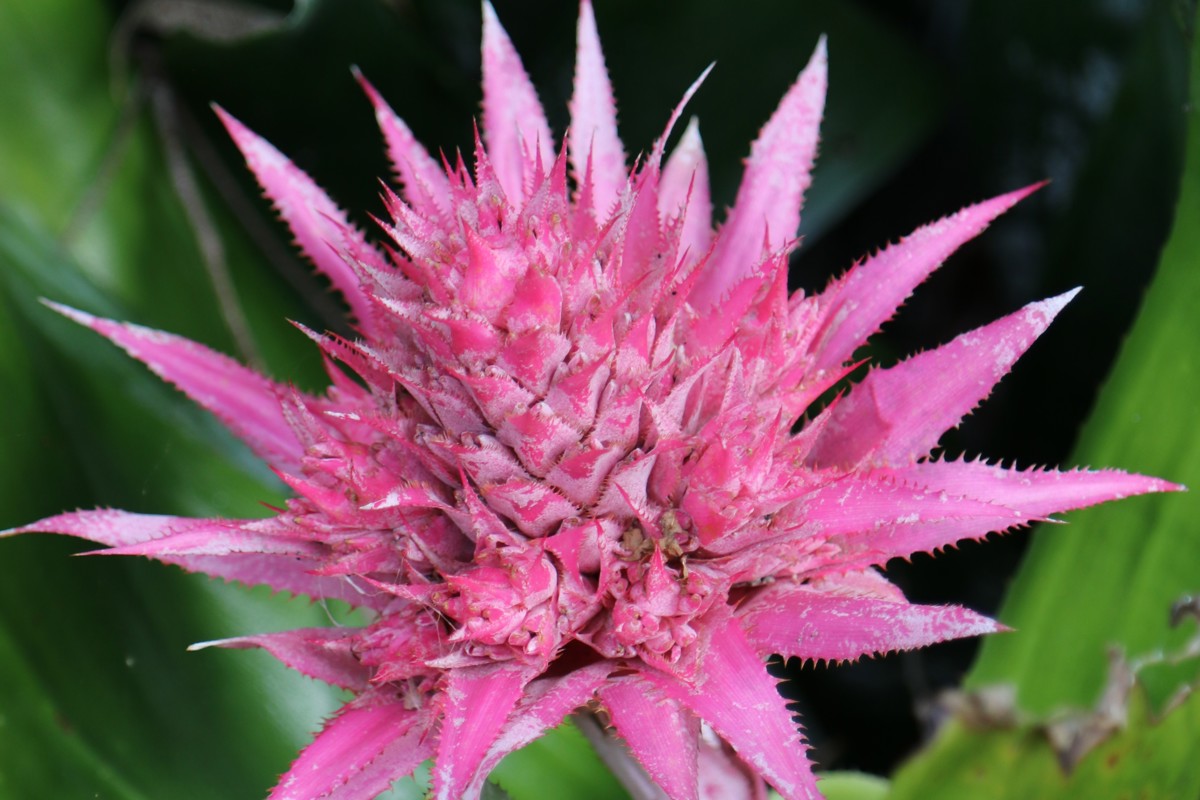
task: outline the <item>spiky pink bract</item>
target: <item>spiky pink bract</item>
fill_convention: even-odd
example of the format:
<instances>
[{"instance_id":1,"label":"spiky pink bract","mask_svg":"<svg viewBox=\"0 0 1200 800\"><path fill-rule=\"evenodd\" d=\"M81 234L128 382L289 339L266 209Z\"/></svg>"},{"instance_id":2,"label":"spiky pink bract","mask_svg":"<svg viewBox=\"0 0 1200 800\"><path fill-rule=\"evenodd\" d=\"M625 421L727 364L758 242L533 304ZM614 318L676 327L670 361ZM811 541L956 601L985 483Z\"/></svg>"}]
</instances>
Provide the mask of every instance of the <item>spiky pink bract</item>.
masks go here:
<instances>
[{"instance_id":1,"label":"spiky pink bract","mask_svg":"<svg viewBox=\"0 0 1200 800\"><path fill-rule=\"evenodd\" d=\"M651 152L629 173L591 7L583 0L570 134L557 155L539 100L493 10L485 4L483 140L477 142L473 166L442 168L362 77L402 186L387 196L386 249L369 242L301 170L223 111L229 131L309 258L345 298L360 336L354 342L308 332L336 365L325 396L307 396L178 337L59 308L114 341L222 419L275 469L296 495L277 517L258 520L194 520L102 510L63 514L11 532L62 532L208 574L367 607L374 620L362 629L314 629L232 638L214 644L265 648L290 667L356 693L275 787L272 798L371 798L430 757L436 797L476 796L490 768L583 705L602 710L651 777L673 798L761 794L764 779L788 799L818 797L804 743L763 662L772 653L832 662L994 631L998 624L964 608L913 605L876 570L893 557L928 551L1115 497L1177 488L1161 480L1111 471L1026 471L930 457L940 436L983 399L1074 293L1043 301L867 378L792 432L814 401L848 373L852 354L947 256L1029 192L1028 188L969 207L868 258L816 296L786 295L786 267L816 151L827 79L823 41L752 147L741 189L723 227L713 233L705 156L694 121L664 163L664 145L679 108Z\"/></svg>"}]
</instances>

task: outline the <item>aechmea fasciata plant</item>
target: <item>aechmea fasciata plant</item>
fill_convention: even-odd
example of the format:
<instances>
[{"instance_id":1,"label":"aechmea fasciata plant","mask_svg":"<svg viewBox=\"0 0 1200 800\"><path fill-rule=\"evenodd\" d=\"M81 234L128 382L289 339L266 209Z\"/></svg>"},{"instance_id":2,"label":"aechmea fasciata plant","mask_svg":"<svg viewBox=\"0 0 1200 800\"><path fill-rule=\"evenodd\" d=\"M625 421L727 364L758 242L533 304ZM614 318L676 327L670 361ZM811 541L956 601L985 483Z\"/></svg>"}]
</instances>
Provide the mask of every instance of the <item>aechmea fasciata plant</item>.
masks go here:
<instances>
[{"instance_id":1,"label":"aechmea fasciata plant","mask_svg":"<svg viewBox=\"0 0 1200 800\"><path fill-rule=\"evenodd\" d=\"M400 182L376 237L364 236L303 172L228 114L218 113L306 255L347 302L357 337L305 332L326 355L331 386L320 396L278 384L190 340L56 306L59 311L103 334L220 418L274 469L295 495L276 516L264 519L190 519L99 510L62 514L7 533L56 531L233 581L345 602L370 612L368 625L239 636L216 644L265 649L296 670L354 693L275 786L271 798L367 800L432 758L432 793L439 798L477 797L491 768L579 708L595 712L617 733L652 780L672 799L763 797L767 783L787 799L819 797L803 739L764 662L772 654L834 662L996 631L1001 625L963 607L912 605L878 570L890 559L936 549L1110 499L1178 488L1158 479L1112 471L1029 471L933 456L939 439L984 399L1075 293L1040 301L827 396L855 369L854 353L952 252L1036 187L1026 188L968 207L863 260L819 294L787 293L787 269L816 152L826 86L826 53L823 41L753 145L735 204L714 230L705 155L693 121L667 156L665 147L697 80L648 151L631 159L618 136L614 103L590 4L581 8L570 129L557 150L537 95L491 7L484 5L482 121L471 163L433 158L363 78Z\"/></svg>"}]
</instances>

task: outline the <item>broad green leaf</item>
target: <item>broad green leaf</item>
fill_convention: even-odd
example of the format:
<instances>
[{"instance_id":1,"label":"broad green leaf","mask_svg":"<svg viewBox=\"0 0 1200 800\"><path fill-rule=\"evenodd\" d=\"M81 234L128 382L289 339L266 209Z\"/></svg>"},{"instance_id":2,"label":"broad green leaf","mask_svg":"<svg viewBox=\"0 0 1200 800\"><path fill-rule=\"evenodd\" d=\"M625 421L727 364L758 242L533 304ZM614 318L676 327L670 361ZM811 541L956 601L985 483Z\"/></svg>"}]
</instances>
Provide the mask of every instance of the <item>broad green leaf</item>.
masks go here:
<instances>
[{"instance_id":1,"label":"broad green leaf","mask_svg":"<svg viewBox=\"0 0 1200 800\"><path fill-rule=\"evenodd\" d=\"M887 795L889 785L887 781L877 776L864 773L839 771L821 773L818 779L818 787L827 800L883 800Z\"/></svg>"},{"instance_id":2,"label":"broad green leaf","mask_svg":"<svg viewBox=\"0 0 1200 800\"><path fill-rule=\"evenodd\" d=\"M487 783L481 793L480 800L512 800L511 796L496 784L492 783Z\"/></svg>"},{"instance_id":3,"label":"broad green leaf","mask_svg":"<svg viewBox=\"0 0 1200 800\"><path fill-rule=\"evenodd\" d=\"M110 72L110 49L121 42L109 39L112 22L94 0L12 0L0 8L0 138L0 206L58 243L69 256L73 269L89 278L101 294L135 321L186 335L228 352L235 346L200 254L197 235L172 184L163 154L164 140L147 99L163 89L163 77L146 70L135 77ZM297 299L251 246L241 227L211 194L201 204L213 216L242 312L249 318L255 346L271 371L303 384L320 383L319 361L306 339L280 321L297 313ZM46 264L37 271L42 293L60 301L59 283L71 286L77 279ZM188 158L202 189L206 188L200 163ZM186 149L189 143L172 134L173 146Z\"/></svg>"},{"instance_id":4,"label":"broad green leaf","mask_svg":"<svg viewBox=\"0 0 1200 800\"><path fill-rule=\"evenodd\" d=\"M331 613L322 607L224 584L151 563L101 558L67 559L80 545L48 536L0 540L0 718L0 797L77 796L214 798L263 793L337 699L329 690L290 672L262 653L185 652L189 643L247 632L327 623ZM48 386L49 405L28 416L42 429L3 425L6 442L2 513L5 527L71 506L76 491L111 497L132 508L145 507L147 495L181 513L210 514L218 509L255 515L258 501L280 496L260 467L239 455L240 447L207 416L179 403L176 393L106 343L34 302L37 274L79 275L51 244L0 213L0 293L28 354L14 387ZM247 738L232 750L223 732L232 730ZM76 301L95 293L64 289Z\"/></svg>"},{"instance_id":5,"label":"broad green leaf","mask_svg":"<svg viewBox=\"0 0 1200 800\"><path fill-rule=\"evenodd\" d=\"M1193 749L1200 732L1200 705L1192 692L1181 705L1164 713L1164 702L1182 688L1194 688L1199 665L1195 657L1176 666L1143 670L1131 694L1125 727L1085 755L1073 770L1063 770L1044 734L1044 726L1070 711L1093 707L1106 681L1106 650L1114 647L1134 660L1180 649L1190 631L1170 626L1171 604L1200 587L1200 540L1193 524L1199 510L1195 494L1132 499L1070 515L1067 526L1040 529L999 616L1017 632L989 638L966 686L973 691L998 684L1014 686L1017 726L974 729L955 719L926 750L897 772L889 798L1157 797L1195 797L1200 791L1200 766ZM1112 465L1158 475L1195 486L1200 482L1200 440L1193 435L1200 385L1200 356L1185 343L1200 341L1200 321L1193 306L1200 293L1200 69L1200 49L1192 43L1186 165L1172 234L1136 323L1081 438L1076 461L1097 465Z\"/></svg>"},{"instance_id":6,"label":"broad green leaf","mask_svg":"<svg viewBox=\"0 0 1200 800\"><path fill-rule=\"evenodd\" d=\"M166 180L160 151L144 111L136 114L128 139L115 135L122 111L106 68L109 23L99 4L82 0L15 0L0 8L0 234L0 372L6 401L0 424L0 529L74 507L119 504L138 511L260 515L260 501L279 499L279 484L214 422L105 342L36 303L40 295L99 312L179 330L227 349L230 344L179 202ZM0 541L0 797L209 798L262 796L337 699L328 689L291 673L262 653L185 652L191 642L243 633L328 622L327 609L222 584L149 563L67 558L80 544L46 537ZM227 225L224 233L239 285L280 333L262 336L262 350L299 377L306 374L295 353L311 351L301 336L278 324L288 294L268 289L243 238ZM246 737L231 747L229 730Z\"/></svg>"},{"instance_id":7,"label":"broad green leaf","mask_svg":"<svg viewBox=\"0 0 1200 800\"><path fill-rule=\"evenodd\" d=\"M21 0L0 5L0 109L0 144L0 197L17 204L24 213L44 221L55 233L62 230L103 155L105 134L115 125L116 113L105 82L103 33L110 25L100 4L70 0L46 0L40 3Z\"/></svg>"},{"instance_id":8,"label":"broad green leaf","mask_svg":"<svg viewBox=\"0 0 1200 800\"><path fill-rule=\"evenodd\" d=\"M1195 758L1195 744L1200 734L1200 696L1193 692L1165 716L1158 717L1141 683L1136 683L1129 697L1123 726L1086 753L1069 769L1064 769L1055 748L1050 746L1045 727L1053 718L1004 727L973 727L958 719L949 723L925 753L896 774L888 798L895 800L955 800L966 797L981 800L1032 798L1051 800L1072 800L1076 798L1143 798L1150 800L1196 797L1200 787L1200 760Z\"/></svg>"},{"instance_id":9,"label":"broad green leaf","mask_svg":"<svg viewBox=\"0 0 1200 800\"><path fill-rule=\"evenodd\" d=\"M1193 494L1136 498L1071 514L1065 526L1044 527L1034 534L1033 545L999 617L1018 632L989 638L967 684L971 688L1004 681L1018 685L1018 707L1039 714L1063 705L1086 706L1093 701L1103 681L1105 648L1116 643L1132 656L1178 645L1185 633L1168 628L1168 609L1182 595L1200 590L1200 542L1193 523L1200 512L1200 497ZM1082 436L1074 462L1099 466L1113 466L1152 474L1200 487L1200 439L1193 435L1200 394L1200 353L1189 344L1200 340L1200 317L1195 314L1195 299L1200 296L1200 126L1200 51L1192 54L1187 161L1173 231L1137 321Z\"/></svg>"}]
</instances>

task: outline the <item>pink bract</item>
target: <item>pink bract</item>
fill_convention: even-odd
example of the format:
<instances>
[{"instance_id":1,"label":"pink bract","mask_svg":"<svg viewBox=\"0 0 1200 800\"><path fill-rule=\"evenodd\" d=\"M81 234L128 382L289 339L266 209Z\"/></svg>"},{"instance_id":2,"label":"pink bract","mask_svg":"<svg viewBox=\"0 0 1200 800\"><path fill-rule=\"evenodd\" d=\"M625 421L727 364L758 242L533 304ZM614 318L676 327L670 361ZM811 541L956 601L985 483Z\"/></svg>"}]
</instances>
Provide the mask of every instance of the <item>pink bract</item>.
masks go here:
<instances>
[{"instance_id":1,"label":"pink bract","mask_svg":"<svg viewBox=\"0 0 1200 800\"><path fill-rule=\"evenodd\" d=\"M986 397L1075 292L1042 301L888 369L878 369L818 411L813 404L852 370L852 354L951 253L1034 188L1030 187L964 209L863 260L819 295L787 294L786 270L814 160L827 85L823 41L754 143L735 204L714 232L704 150L694 121L664 162L665 144L684 104L674 111L659 141L629 169L590 3L583 0L569 135L558 152L534 89L490 5L484 7L482 132L471 168L434 159L364 79L401 186L387 195L382 244L369 241L301 170L223 111L222 120L304 251L349 304L358 339L307 332L329 358L331 387L318 397L281 385L191 341L63 308L62 312L106 336L227 423L296 493L281 513L265 520L189 519L100 510L63 514L11 532L60 532L211 575L319 598L337 598L374 612L369 626L242 636L219 644L266 649L290 667L355 693L282 778L271 798L364 800L432 757L436 798L475 797L498 761L584 706L604 715L654 781L672 798L762 796L764 780L786 798L819 797L804 741L763 662L772 653L835 662L999 630L999 624L962 607L913 605L877 571L891 558L929 551L1109 499L1177 488L1161 480L1113 471L1026 471L932 456L940 437Z\"/></svg>"}]
</instances>

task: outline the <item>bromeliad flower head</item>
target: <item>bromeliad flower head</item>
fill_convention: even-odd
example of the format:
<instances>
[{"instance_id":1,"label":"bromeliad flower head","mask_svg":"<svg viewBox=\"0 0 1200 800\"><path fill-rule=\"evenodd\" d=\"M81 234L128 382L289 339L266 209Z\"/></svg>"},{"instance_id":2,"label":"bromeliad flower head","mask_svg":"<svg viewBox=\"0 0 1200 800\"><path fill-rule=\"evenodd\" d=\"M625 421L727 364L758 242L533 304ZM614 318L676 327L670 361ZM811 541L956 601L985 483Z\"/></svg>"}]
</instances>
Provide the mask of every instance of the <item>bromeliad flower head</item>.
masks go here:
<instances>
[{"instance_id":1,"label":"bromeliad flower head","mask_svg":"<svg viewBox=\"0 0 1200 800\"><path fill-rule=\"evenodd\" d=\"M602 713L651 777L673 798L698 798L698 774L740 776L742 793L754 796L766 781L788 799L819 796L802 739L763 662L771 653L835 662L998 630L999 624L961 607L911 605L878 571L890 558L925 552L1104 500L1176 487L1156 479L1110 471L1026 471L932 456L940 436L979 403L1075 293L1047 299L890 368L875 371L819 410L814 404L853 369L852 355L947 256L1029 192L1027 188L966 208L867 258L818 295L787 294L786 269L815 155L827 79L823 41L753 145L734 207L714 232L704 152L694 121L665 160L665 145L683 102L652 149L628 169L591 7L583 0L569 134L559 152L519 58L490 7L484 6L482 131L471 166L434 160L364 79L401 186L387 195L382 242L373 243L287 158L222 111L222 119L304 251L347 301L359 336L352 340L305 331L327 355L332 385L322 397L300 393L182 338L59 308L112 340L222 419L274 468L296 495L276 517L256 520L186 519L102 510L63 514L14 531L61 532L220 577L353 604L374 612L366 627L299 630L226 639L226 646L265 648L291 667L355 693L281 779L272 798L371 798L431 757L437 798L476 797L491 767L581 706Z\"/></svg>"}]
</instances>

